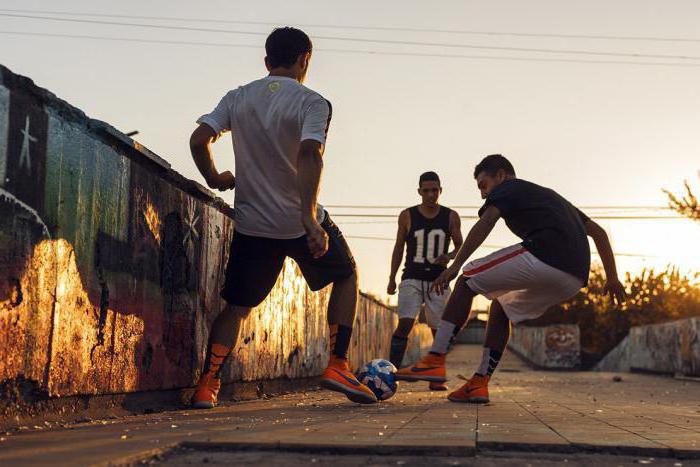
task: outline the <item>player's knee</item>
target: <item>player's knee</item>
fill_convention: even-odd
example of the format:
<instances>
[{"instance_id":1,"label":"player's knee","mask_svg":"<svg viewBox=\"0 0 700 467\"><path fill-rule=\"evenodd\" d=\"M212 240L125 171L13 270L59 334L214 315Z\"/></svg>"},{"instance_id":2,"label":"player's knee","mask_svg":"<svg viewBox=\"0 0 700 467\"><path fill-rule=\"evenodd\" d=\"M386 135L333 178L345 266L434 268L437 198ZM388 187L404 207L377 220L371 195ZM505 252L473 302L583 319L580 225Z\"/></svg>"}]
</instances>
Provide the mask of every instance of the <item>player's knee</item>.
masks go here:
<instances>
[{"instance_id":1,"label":"player's knee","mask_svg":"<svg viewBox=\"0 0 700 467\"><path fill-rule=\"evenodd\" d=\"M454 288L453 295L463 299L468 299L473 298L477 295L468 285L467 280L457 280Z\"/></svg>"}]
</instances>

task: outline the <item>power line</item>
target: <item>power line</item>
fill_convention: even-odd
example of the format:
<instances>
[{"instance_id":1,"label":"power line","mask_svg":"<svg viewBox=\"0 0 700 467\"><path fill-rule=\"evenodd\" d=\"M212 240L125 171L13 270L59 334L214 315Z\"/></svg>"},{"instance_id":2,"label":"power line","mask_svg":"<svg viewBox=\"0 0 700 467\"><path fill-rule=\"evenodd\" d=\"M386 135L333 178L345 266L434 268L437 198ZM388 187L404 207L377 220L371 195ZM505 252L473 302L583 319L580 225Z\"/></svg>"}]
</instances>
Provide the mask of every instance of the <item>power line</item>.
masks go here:
<instances>
[{"instance_id":1,"label":"power line","mask_svg":"<svg viewBox=\"0 0 700 467\"><path fill-rule=\"evenodd\" d=\"M398 56L432 58L486 60L525 62L585 64L606 65L623 65L669 67L698 68L700 64L692 63L677 63L609 60L595 60L554 58L520 57L489 55L440 54L430 53L408 52L373 51L369 50L316 48L315 51L334 53L362 54L380 56ZM35 37L48 37L72 39L91 40L172 45L198 46L232 48L248 48L261 49L259 45L168 40L121 38L105 36L84 35L14 31L0 31L1 34Z\"/></svg>"},{"instance_id":2,"label":"power line","mask_svg":"<svg viewBox=\"0 0 700 467\"><path fill-rule=\"evenodd\" d=\"M183 45L203 46L243 48L251 48L260 49L260 45L244 44L214 43L206 42L167 40L147 39L123 38L104 36L67 34L51 33L45 33L18 31L0 31L0 34L17 35L25 36L48 37L74 39L99 40L121 42L147 43L156 44Z\"/></svg>"},{"instance_id":3,"label":"power line","mask_svg":"<svg viewBox=\"0 0 700 467\"><path fill-rule=\"evenodd\" d=\"M327 24L298 24L299 27L357 30L430 33L491 36L500 37L556 38L573 39L600 40L644 41L659 42L681 42L700 43L700 39L672 37L644 36L599 35L587 34L526 33L503 31L461 30L451 29L378 26ZM183 21L228 24L237 24L267 26L278 26L282 23L259 21L226 20L211 18L192 18L161 16L133 15L88 13L40 10L6 9L0 9L0 11L18 13L63 15L83 17L98 17L149 20Z\"/></svg>"},{"instance_id":4,"label":"power line","mask_svg":"<svg viewBox=\"0 0 700 467\"><path fill-rule=\"evenodd\" d=\"M608 52L584 50L517 47L489 46L435 42L360 38L356 37L330 36L315 35L315 39L378 44L402 45L470 49L477 50L507 51L516 52L529 52L551 54L562 54L611 57L667 59L676 60L700 60L700 56L631 53L617 52ZM242 35L267 36L268 32L245 31L195 27L132 23L116 21L93 20L73 18L59 18L47 16L7 13L0 13L4 17L42 20L47 21L66 22L146 28L153 29L233 34Z\"/></svg>"},{"instance_id":5,"label":"power line","mask_svg":"<svg viewBox=\"0 0 700 467\"><path fill-rule=\"evenodd\" d=\"M354 239L370 240L389 241L395 241L395 238L389 237L377 236L355 235L344 235L345 238ZM483 244L479 246L482 248L495 249L499 249L508 247L509 245L484 244Z\"/></svg>"},{"instance_id":6,"label":"power line","mask_svg":"<svg viewBox=\"0 0 700 467\"><path fill-rule=\"evenodd\" d=\"M391 220L379 220L357 221L343 221L343 225L379 225L381 224L386 225L388 224L395 225L397 217L395 217ZM335 213L331 217L335 218Z\"/></svg>"},{"instance_id":7,"label":"power line","mask_svg":"<svg viewBox=\"0 0 700 467\"><path fill-rule=\"evenodd\" d=\"M355 235L344 235L343 234L344 238L354 239L371 240L390 241L394 241L395 239L396 238L386 237L371 236Z\"/></svg>"},{"instance_id":8,"label":"power line","mask_svg":"<svg viewBox=\"0 0 700 467\"><path fill-rule=\"evenodd\" d=\"M667 206L648 206L626 205L609 205L611 206L596 205L584 206L576 206L581 209L592 210L672 210ZM324 204L324 207L336 209L405 209L407 205L356 205L334 204ZM450 205L449 207L453 209L478 209L482 207L482 205Z\"/></svg>"},{"instance_id":9,"label":"power line","mask_svg":"<svg viewBox=\"0 0 700 467\"><path fill-rule=\"evenodd\" d=\"M333 213L332 217L337 218L341 217L344 218L388 218L395 219L398 217L394 214L371 214L349 213ZM467 219L479 219L479 217L475 215L466 215L464 216L460 216L460 218Z\"/></svg>"},{"instance_id":10,"label":"power line","mask_svg":"<svg viewBox=\"0 0 700 467\"><path fill-rule=\"evenodd\" d=\"M686 218L679 216L642 215L632 215L628 216L612 215L591 215L590 217L594 219L607 220L681 220ZM332 217L337 218L347 218L396 219L396 214L383 214L343 213L334 213ZM475 215L460 215L460 219L468 219L475 220L480 218Z\"/></svg>"},{"instance_id":11,"label":"power line","mask_svg":"<svg viewBox=\"0 0 700 467\"><path fill-rule=\"evenodd\" d=\"M366 240L392 241L396 238L375 236L351 235L344 235L345 238L353 239ZM623 257L650 258L664 258L663 256L655 255L651 255L636 253L621 253L615 252L613 255ZM513 245L482 244L478 247L489 249L499 249L506 248ZM595 255L599 256L599 252L595 251L590 252Z\"/></svg>"}]
</instances>

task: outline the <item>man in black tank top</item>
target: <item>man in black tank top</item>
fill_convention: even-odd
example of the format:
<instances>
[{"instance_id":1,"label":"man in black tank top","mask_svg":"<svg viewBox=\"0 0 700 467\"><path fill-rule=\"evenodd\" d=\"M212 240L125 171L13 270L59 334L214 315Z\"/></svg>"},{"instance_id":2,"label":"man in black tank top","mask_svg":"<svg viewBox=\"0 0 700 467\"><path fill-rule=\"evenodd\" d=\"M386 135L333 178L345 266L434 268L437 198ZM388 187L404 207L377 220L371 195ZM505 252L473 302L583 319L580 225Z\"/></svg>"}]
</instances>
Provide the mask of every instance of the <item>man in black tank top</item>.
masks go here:
<instances>
[{"instance_id":1,"label":"man in black tank top","mask_svg":"<svg viewBox=\"0 0 700 467\"><path fill-rule=\"evenodd\" d=\"M396 373L397 380L446 381L446 356L451 338L468 320L474 298L479 294L491 300L482 358L472 377L461 387L447 396L450 401L465 403L489 403L489 382L500 361L510 336L511 326L540 317L548 308L574 297L588 282L590 263L589 236L593 239L601 259L606 277L605 291L613 301L620 303L625 300L625 287L619 280L613 251L607 234L604 229L554 190L518 178L510 161L500 154L487 155L475 168L473 174L485 203L479 211L479 220L473 225L452 264L432 283L431 290L440 293L455 278L461 274L448 301L429 353L415 364ZM520 238L520 242L464 264L483 243L501 217L510 231Z\"/></svg>"},{"instance_id":2,"label":"man in black tank top","mask_svg":"<svg viewBox=\"0 0 700 467\"><path fill-rule=\"evenodd\" d=\"M399 216L397 237L392 257L390 277L387 292L391 295L395 294L397 288L395 278L402 260L405 243L406 247L406 260L399 287L399 303L398 307L399 323L392 337L390 360L397 368L401 368L407 344L407 340L420 309L424 305L427 322L434 334L440 321L449 293L438 294L429 290L431 282L439 277L462 244L462 239L459 215L454 211L437 203L442 190L438 175L433 172L427 172L420 175L418 192L422 198L422 204L403 210ZM430 383L430 390L446 390L444 383ZM454 249L449 253L450 240L454 243Z\"/></svg>"}]
</instances>

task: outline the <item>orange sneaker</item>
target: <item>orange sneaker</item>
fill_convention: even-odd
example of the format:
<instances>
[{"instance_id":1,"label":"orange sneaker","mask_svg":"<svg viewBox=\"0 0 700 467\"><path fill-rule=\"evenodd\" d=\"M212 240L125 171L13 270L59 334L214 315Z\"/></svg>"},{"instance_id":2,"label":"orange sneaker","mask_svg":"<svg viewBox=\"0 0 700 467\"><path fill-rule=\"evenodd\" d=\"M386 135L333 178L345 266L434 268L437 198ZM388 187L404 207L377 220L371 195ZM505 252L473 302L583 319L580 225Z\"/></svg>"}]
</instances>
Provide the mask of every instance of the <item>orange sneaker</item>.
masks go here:
<instances>
[{"instance_id":1,"label":"orange sneaker","mask_svg":"<svg viewBox=\"0 0 700 467\"><path fill-rule=\"evenodd\" d=\"M448 386L444 383L438 382L430 382L429 385L429 390L434 391L446 391L448 390Z\"/></svg>"},{"instance_id":2,"label":"orange sneaker","mask_svg":"<svg viewBox=\"0 0 700 467\"><path fill-rule=\"evenodd\" d=\"M459 374L459 378L467 381L463 386L448 395L448 399L453 402L472 403L479 403L481 404L489 402L488 383L491 377L478 375L475 375L468 379Z\"/></svg>"},{"instance_id":3,"label":"orange sneaker","mask_svg":"<svg viewBox=\"0 0 700 467\"><path fill-rule=\"evenodd\" d=\"M396 372L396 379L408 381L427 381L441 383L446 382L445 355L438 355L429 353L418 362L412 366L401 369Z\"/></svg>"},{"instance_id":4,"label":"orange sneaker","mask_svg":"<svg viewBox=\"0 0 700 467\"><path fill-rule=\"evenodd\" d=\"M221 384L221 380L209 373L208 373L201 376L192 399L192 407L198 409L210 409L217 405L217 397Z\"/></svg>"},{"instance_id":5,"label":"orange sneaker","mask_svg":"<svg viewBox=\"0 0 700 467\"><path fill-rule=\"evenodd\" d=\"M347 360L333 356L331 356L328 366L324 372L319 383L321 387L327 389L345 394L351 401L366 404L370 404L378 402L377 398L373 392L365 385L359 382L350 370Z\"/></svg>"}]
</instances>

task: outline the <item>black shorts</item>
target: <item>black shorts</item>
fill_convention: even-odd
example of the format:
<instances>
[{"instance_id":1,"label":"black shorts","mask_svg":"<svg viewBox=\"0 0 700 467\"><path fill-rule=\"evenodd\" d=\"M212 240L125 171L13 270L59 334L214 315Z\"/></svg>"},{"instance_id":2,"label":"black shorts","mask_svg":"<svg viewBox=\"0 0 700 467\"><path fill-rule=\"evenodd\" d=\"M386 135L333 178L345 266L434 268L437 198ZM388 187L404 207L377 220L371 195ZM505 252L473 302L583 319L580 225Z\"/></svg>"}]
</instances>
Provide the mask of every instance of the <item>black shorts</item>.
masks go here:
<instances>
[{"instance_id":1,"label":"black shorts","mask_svg":"<svg viewBox=\"0 0 700 467\"><path fill-rule=\"evenodd\" d=\"M348 277L355 273L356 269L354 258L341 232L326 212L325 219L321 225L328 235L328 250L324 256L314 259L308 247L306 235L293 239L275 239L251 236L234 231L221 297L231 305L254 307L261 303L267 296L276 282L286 257L290 257L295 260L311 289L317 291L334 282Z\"/></svg>"}]
</instances>

